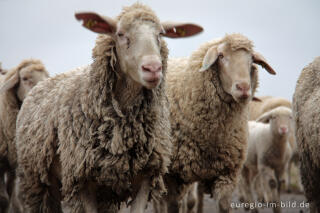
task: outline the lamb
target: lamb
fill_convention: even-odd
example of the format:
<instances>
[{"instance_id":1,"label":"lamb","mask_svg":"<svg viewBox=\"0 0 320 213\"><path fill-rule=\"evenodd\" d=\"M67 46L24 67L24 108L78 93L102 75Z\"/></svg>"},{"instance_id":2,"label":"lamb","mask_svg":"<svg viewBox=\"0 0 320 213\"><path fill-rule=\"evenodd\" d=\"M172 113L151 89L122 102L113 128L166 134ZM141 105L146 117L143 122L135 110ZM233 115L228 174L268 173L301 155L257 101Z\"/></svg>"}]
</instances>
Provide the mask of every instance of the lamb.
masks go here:
<instances>
[{"instance_id":1,"label":"lamb","mask_svg":"<svg viewBox=\"0 0 320 213\"><path fill-rule=\"evenodd\" d=\"M295 122L295 131L297 143L299 148L300 164L300 171L306 197L310 203L310 212L314 213L320 211L320 193L319 195L320 187L319 181L320 173L320 160L319 153L320 149L319 142L319 117L320 113L319 102L320 93L319 95L320 63L320 57L316 57L313 62L306 66L302 71L297 82L293 98L293 114Z\"/></svg>"},{"instance_id":2,"label":"lamb","mask_svg":"<svg viewBox=\"0 0 320 213\"><path fill-rule=\"evenodd\" d=\"M243 186L248 188L244 190L249 197L247 202L253 202L253 196L251 190L255 187L253 183L258 180L258 187L257 191L259 201L272 202L280 202L280 191L281 185L284 181L284 177L291 155L291 149L288 138L293 130L292 121L292 110L287 107L280 106L263 114L255 121L249 121L249 141L248 154L242 173L242 177L245 183ZM280 212L280 208L275 208L274 212Z\"/></svg>"},{"instance_id":3,"label":"lamb","mask_svg":"<svg viewBox=\"0 0 320 213\"><path fill-rule=\"evenodd\" d=\"M37 83L49 77L49 75L41 61L36 59L28 59L23 61L16 67L1 77L0 92L0 181L2 186L1 193L4 197L2 203L1 210L4 211L8 205L8 200L11 196L15 178L15 169L17 161L16 156L15 138L16 124L16 119L22 103L29 92ZM4 187L4 176L7 172L8 181L7 187Z\"/></svg>"},{"instance_id":4,"label":"lamb","mask_svg":"<svg viewBox=\"0 0 320 213\"><path fill-rule=\"evenodd\" d=\"M169 60L167 80L167 89L170 105L170 120L172 129L173 149L172 162L169 169L169 174L164 177L169 190L165 199L168 205L168 212L177 212L181 205L183 196L189 184L198 181L205 183L206 191L212 194L218 200L227 194L233 191L246 156L247 140L248 128L247 130L248 103L254 94L258 84L257 67L253 64L259 64L272 74L276 73L262 56L253 50L253 44L249 39L240 34L230 34L221 39L214 40L203 45L191 55L190 59L182 58Z\"/></svg>"},{"instance_id":5,"label":"lamb","mask_svg":"<svg viewBox=\"0 0 320 213\"><path fill-rule=\"evenodd\" d=\"M290 101L286 99L278 97L266 96L261 96L263 97L258 97L256 98L260 101L252 101L250 102L249 111L249 120L255 120L264 113L273 109L280 106L284 106L290 108L291 110L292 106L292 105ZM291 171L293 164L297 165L297 167L299 163L298 156L298 151L294 131L292 131L289 135L289 143L292 151L292 155L289 162L287 174L286 189L291 192L292 181L291 180ZM300 182L298 182L298 190L301 191L303 190ZM292 120L292 126L293 124L294 120L293 122Z\"/></svg>"},{"instance_id":6,"label":"lamb","mask_svg":"<svg viewBox=\"0 0 320 213\"><path fill-rule=\"evenodd\" d=\"M196 25L179 23L160 23L154 12L147 6L136 3L125 8L116 19L106 17L93 13L77 13L76 18L84 21L83 25L91 31L99 33L93 52L93 63L88 66L51 78L35 87L23 104L17 120L18 169L20 180L20 187L24 205L30 212L61 212L61 199L68 203L72 212L117 212L121 202L126 202L132 197L131 212L143 212L150 193L152 198L159 198L166 190L162 177L166 172L170 162L171 144L168 103L165 91L165 81L168 51L166 44L161 35L173 38L187 37L201 32L202 28Z\"/></svg>"}]
</instances>

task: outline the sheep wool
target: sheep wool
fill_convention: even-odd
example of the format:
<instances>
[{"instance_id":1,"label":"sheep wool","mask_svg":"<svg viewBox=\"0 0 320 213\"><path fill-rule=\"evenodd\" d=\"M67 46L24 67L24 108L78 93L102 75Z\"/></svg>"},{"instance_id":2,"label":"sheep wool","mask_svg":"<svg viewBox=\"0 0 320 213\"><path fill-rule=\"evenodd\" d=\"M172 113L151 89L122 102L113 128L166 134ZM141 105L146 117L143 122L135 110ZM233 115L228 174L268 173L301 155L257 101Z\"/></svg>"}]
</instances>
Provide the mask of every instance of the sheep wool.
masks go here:
<instances>
[{"instance_id":1,"label":"sheep wool","mask_svg":"<svg viewBox=\"0 0 320 213\"><path fill-rule=\"evenodd\" d=\"M218 199L222 196L233 191L246 156L248 129L247 123L248 113L248 103L238 103L227 93L223 89L219 77L218 67L213 67L214 71L198 72L202 65L203 59L208 49L215 45L226 42L233 51L239 49L244 49L251 52L253 47L252 42L245 37L239 34L230 34L221 39L216 40L206 43L193 53L190 58L177 59L169 61L169 70L167 78L168 85L167 90L170 103L173 144L173 155L170 170L168 177L178 180L180 186L197 181L201 181L205 184L205 188ZM258 77L256 67L252 65L251 80L252 96L258 85Z\"/></svg>"},{"instance_id":2,"label":"sheep wool","mask_svg":"<svg viewBox=\"0 0 320 213\"><path fill-rule=\"evenodd\" d=\"M320 173L320 159L319 155L320 151L319 138L319 131L320 111L319 107L320 93L319 87L320 73L320 57L313 59L315 60L303 69L297 82L295 92L293 98L293 113L295 121L296 138L300 157L300 169L302 182L307 199L311 202L311 212L318 212L320 209L320 193L319 195L320 187L319 181Z\"/></svg>"},{"instance_id":3,"label":"sheep wool","mask_svg":"<svg viewBox=\"0 0 320 213\"><path fill-rule=\"evenodd\" d=\"M66 201L76 200L78 192L92 182L97 185L97 200L99 209L111 209L138 193L134 181L145 176L150 177L152 196L156 198L166 191L162 176L167 172L167 168L170 162L171 146L168 101L164 91L165 81L163 80L159 86L151 90L143 88L132 105L120 106L115 97L117 93L116 86L124 71L120 70L119 59L115 51L115 43L112 37L107 35L99 35L93 50L93 64L71 72L59 75L39 84L25 100L18 118L17 143L18 150L19 172L24 200L31 209L35 210L38 205L38 195L52 184L51 177L53 168L60 168L55 174L61 178L62 190L62 195ZM125 15L129 25L131 20L144 19L153 22L159 22L154 13L147 7L140 4L135 4L124 9L118 19ZM164 40L160 39L161 45L161 57L164 77L167 66L168 49ZM131 90L126 90L124 95L130 95Z\"/></svg>"},{"instance_id":4,"label":"sheep wool","mask_svg":"<svg viewBox=\"0 0 320 213\"><path fill-rule=\"evenodd\" d=\"M17 96L16 88L12 88L11 90L5 91L0 94L0 157L1 161L6 161L9 167L14 167L16 164L16 149L14 141L15 136L16 124L16 119L21 106L22 102ZM1 83L3 84L13 76L18 74L20 70L24 69L26 72L30 72L31 76L32 71L37 71L44 72L48 77L49 75L41 61L36 59L28 59L23 61L15 68L10 70L6 75L1 78Z\"/></svg>"}]
</instances>

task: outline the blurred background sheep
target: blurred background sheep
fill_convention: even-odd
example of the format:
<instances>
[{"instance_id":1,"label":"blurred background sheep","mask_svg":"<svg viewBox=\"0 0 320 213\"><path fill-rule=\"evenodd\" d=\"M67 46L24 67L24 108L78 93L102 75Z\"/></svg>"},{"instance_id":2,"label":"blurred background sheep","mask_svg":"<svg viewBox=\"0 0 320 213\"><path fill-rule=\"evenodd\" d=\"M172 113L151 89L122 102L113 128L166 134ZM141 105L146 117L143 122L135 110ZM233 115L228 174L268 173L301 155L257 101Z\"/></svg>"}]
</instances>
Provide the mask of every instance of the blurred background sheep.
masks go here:
<instances>
[{"instance_id":1,"label":"blurred background sheep","mask_svg":"<svg viewBox=\"0 0 320 213\"><path fill-rule=\"evenodd\" d=\"M40 60L34 59L27 59L23 61L16 67L8 71L5 75L0 77L0 150L0 185L5 183L5 174L7 178L5 186L6 190L2 189L0 193L3 195L0 199L3 200L7 192L7 199L10 199L13 191L15 179L15 169L17 165L15 139L16 123L16 119L21 106L25 98L32 88L39 82L49 77L49 74ZM8 204L1 202L2 204L1 208L2 210L6 209Z\"/></svg>"}]
</instances>

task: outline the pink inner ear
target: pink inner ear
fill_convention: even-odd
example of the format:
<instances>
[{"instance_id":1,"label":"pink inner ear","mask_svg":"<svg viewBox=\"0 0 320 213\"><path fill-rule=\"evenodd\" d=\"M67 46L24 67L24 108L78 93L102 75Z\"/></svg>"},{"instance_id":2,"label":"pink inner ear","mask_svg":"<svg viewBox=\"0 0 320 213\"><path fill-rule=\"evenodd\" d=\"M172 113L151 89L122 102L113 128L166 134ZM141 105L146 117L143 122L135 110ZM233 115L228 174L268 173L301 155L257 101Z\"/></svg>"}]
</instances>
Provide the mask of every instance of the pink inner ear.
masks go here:
<instances>
[{"instance_id":1,"label":"pink inner ear","mask_svg":"<svg viewBox=\"0 0 320 213\"><path fill-rule=\"evenodd\" d=\"M108 23L98 15L94 13L76 13L75 16L77 20L83 20L83 26L95 32L100 33L108 33L112 32L112 29Z\"/></svg>"},{"instance_id":2,"label":"pink inner ear","mask_svg":"<svg viewBox=\"0 0 320 213\"><path fill-rule=\"evenodd\" d=\"M199 26L192 24L182 24L184 25L177 26L173 28L167 29L166 28L166 32L165 36L172 38L176 38L187 37L197 34L203 31L203 28Z\"/></svg>"}]
</instances>

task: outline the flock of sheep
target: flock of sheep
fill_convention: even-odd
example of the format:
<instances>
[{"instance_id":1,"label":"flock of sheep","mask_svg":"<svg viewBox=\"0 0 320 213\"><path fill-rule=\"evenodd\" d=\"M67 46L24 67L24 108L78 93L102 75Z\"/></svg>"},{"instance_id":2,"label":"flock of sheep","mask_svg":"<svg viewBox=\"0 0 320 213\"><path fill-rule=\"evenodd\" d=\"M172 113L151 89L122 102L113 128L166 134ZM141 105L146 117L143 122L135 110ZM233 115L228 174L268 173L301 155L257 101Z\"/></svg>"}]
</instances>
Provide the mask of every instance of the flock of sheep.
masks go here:
<instances>
[{"instance_id":1,"label":"flock of sheep","mask_svg":"<svg viewBox=\"0 0 320 213\"><path fill-rule=\"evenodd\" d=\"M320 212L320 158L319 131L317 122L320 118L320 110L317 104L320 100L319 80L320 76L320 57L304 69L298 81L292 104L286 99L271 97L254 97L258 84L258 64L271 74L275 72L262 55L254 50L252 41L240 34L230 34L202 45L189 58L168 59L168 48L162 37L179 38L196 35L203 30L199 25L185 23L162 23L149 7L136 3L126 8L115 19L92 13L77 13L76 18L83 21L84 27L99 34L93 52L92 64L50 78L43 64L38 60L26 60L14 69L0 71L0 212L44 212L48 213L69 212L120 212L125 204L130 205L131 213L141 213L145 211L148 201L153 201L154 212L203 212L203 194L208 193L219 202L219 212L231 212L230 204L233 192L237 190L241 201L246 203L261 202L280 202L280 192L288 183L288 172L294 159L299 156L302 184L312 212ZM274 207L273 212L281 212L280 207ZM252 209L255 213L260 209Z\"/></svg>"}]
</instances>

